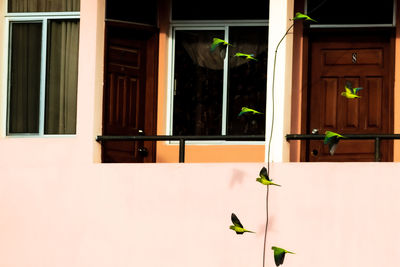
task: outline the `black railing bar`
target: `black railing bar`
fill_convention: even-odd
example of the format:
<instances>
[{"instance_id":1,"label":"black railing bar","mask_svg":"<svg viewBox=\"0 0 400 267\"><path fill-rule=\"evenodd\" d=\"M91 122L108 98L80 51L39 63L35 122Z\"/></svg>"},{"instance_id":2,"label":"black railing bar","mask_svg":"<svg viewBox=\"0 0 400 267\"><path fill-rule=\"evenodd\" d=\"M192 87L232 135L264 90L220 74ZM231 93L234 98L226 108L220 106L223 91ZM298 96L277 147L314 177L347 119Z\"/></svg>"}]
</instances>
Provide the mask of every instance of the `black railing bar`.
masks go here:
<instances>
[{"instance_id":1,"label":"black railing bar","mask_svg":"<svg viewBox=\"0 0 400 267\"><path fill-rule=\"evenodd\" d=\"M191 136L193 135L182 136L174 135L176 136L166 135L144 136L111 136L105 135L107 136L97 136L95 140L99 142L102 141L158 141L181 141L182 139L186 141L208 141L212 140L217 141L221 140L222 141L265 141L265 135L220 135L198 136Z\"/></svg>"},{"instance_id":2,"label":"black railing bar","mask_svg":"<svg viewBox=\"0 0 400 267\"><path fill-rule=\"evenodd\" d=\"M375 139L375 162L380 162L380 140L382 140L378 137L376 138Z\"/></svg>"},{"instance_id":3,"label":"black railing bar","mask_svg":"<svg viewBox=\"0 0 400 267\"><path fill-rule=\"evenodd\" d=\"M184 163L185 159L185 139L183 138L179 140L179 163Z\"/></svg>"},{"instance_id":4,"label":"black railing bar","mask_svg":"<svg viewBox=\"0 0 400 267\"><path fill-rule=\"evenodd\" d=\"M356 139L354 140L361 139L400 139L400 134L340 134L346 137L342 140L349 139ZM288 134L286 135L286 139L287 141L294 140L320 140L325 138L325 135L302 134L301 134Z\"/></svg>"}]
</instances>

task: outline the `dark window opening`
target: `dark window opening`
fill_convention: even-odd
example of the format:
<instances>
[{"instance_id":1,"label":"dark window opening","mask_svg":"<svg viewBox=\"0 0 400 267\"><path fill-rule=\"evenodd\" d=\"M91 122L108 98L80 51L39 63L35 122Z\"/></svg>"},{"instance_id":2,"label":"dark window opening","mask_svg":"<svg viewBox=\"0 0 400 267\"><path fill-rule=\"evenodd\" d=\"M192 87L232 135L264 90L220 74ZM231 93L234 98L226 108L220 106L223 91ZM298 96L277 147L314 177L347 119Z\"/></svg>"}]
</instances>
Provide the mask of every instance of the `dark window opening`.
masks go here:
<instances>
[{"instance_id":1,"label":"dark window opening","mask_svg":"<svg viewBox=\"0 0 400 267\"><path fill-rule=\"evenodd\" d=\"M224 38L225 34L224 30L175 30L175 36L173 91L173 135L218 135L265 134L265 126L266 79L267 67L267 39L268 31L266 26L239 27L235 26L230 26L226 33L229 35L229 41L233 46L228 48L228 54L225 48L218 48L211 53L210 47L214 37ZM247 114L239 116L242 107L248 107L264 113L255 115ZM234 56L238 52L253 55L257 60L251 60ZM223 62L227 56L227 69ZM228 76L224 80L224 71ZM225 101L226 108L222 107ZM224 95L224 87L226 91Z\"/></svg>"},{"instance_id":2,"label":"dark window opening","mask_svg":"<svg viewBox=\"0 0 400 267\"><path fill-rule=\"evenodd\" d=\"M130 22L152 25L157 26L157 0L134 1L118 0L106 0L106 19L116 20Z\"/></svg>"},{"instance_id":3,"label":"dark window opening","mask_svg":"<svg viewBox=\"0 0 400 267\"><path fill-rule=\"evenodd\" d=\"M172 19L175 20L267 20L269 17L269 0L249 0L240 3L235 1L227 0L203 0L199 1L177 0L172 0Z\"/></svg>"},{"instance_id":4,"label":"dark window opening","mask_svg":"<svg viewBox=\"0 0 400 267\"><path fill-rule=\"evenodd\" d=\"M307 14L314 19L318 21L318 24L393 24L393 18L394 4L393 0L382 0L378 2L374 1L356 0L307 0Z\"/></svg>"}]
</instances>

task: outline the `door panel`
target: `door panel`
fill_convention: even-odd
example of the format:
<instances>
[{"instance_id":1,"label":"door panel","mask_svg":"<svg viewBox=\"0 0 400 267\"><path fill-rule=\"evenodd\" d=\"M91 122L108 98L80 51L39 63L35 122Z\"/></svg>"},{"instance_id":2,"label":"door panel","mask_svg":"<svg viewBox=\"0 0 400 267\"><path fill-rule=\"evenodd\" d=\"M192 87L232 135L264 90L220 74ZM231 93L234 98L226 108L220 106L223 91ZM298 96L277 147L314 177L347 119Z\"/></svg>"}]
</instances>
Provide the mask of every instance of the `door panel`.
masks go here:
<instances>
[{"instance_id":1,"label":"door panel","mask_svg":"<svg viewBox=\"0 0 400 267\"><path fill-rule=\"evenodd\" d=\"M155 98L150 96L154 96L156 69L154 66L156 63L156 52L154 42L154 34L146 31L115 27L109 27L107 33L106 52L105 77L103 119L103 135L125 136L145 134L148 135L155 135ZM103 141L102 152L102 158L103 162L154 162L155 158L155 142L131 141ZM145 120L150 120L146 123L145 124Z\"/></svg>"},{"instance_id":2,"label":"door panel","mask_svg":"<svg viewBox=\"0 0 400 267\"><path fill-rule=\"evenodd\" d=\"M311 133L313 129L317 129L322 135L328 130L340 133L347 134L391 133L391 102L390 95L391 91L390 72L390 36L380 37L352 34L345 35L335 34L331 35L323 35L311 37L311 75L309 109L309 121L308 132ZM323 145L323 141L319 140L307 141L307 161L375 161L374 153L375 149L374 140L341 140L335 154L331 156L327 145ZM346 82L351 82L354 87L364 87L357 93L362 97L357 99L348 99L342 96ZM383 140L381 144L381 160L386 161L391 160L392 141Z\"/></svg>"}]
</instances>

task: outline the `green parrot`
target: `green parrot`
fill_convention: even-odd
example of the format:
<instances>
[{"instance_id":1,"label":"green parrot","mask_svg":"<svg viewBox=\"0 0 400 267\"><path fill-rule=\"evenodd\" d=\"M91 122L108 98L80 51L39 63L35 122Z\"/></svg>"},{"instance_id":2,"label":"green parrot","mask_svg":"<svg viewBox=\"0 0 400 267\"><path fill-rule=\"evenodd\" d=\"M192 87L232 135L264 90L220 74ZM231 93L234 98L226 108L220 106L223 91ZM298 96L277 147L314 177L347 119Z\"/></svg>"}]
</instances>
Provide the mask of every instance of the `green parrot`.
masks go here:
<instances>
[{"instance_id":1,"label":"green parrot","mask_svg":"<svg viewBox=\"0 0 400 267\"><path fill-rule=\"evenodd\" d=\"M346 138L346 137L334 132L328 131L325 132L324 144L328 144L329 146L329 150L331 155L334 155L335 152L340 138Z\"/></svg>"},{"instance_id":2,"label":"green parrot","mask_svg":"<svg viewBox=\"0 0 400 267\"><path fill-rule=\"evenodd\" d=\"M299 12L298 11L295 15L295 17L291 20L295 21L293 20L299 20L301 19L313 21L313 22L317 22L317 21L313 19L306 15Z\"/></svg>"},{"instance_id":3,"label":"green parrot","mask_svg":"<svg viewBox=\"0 0 400 267\"><path fill-rule=\"evenodd\" d=\"M254 59L254 54L250 54L240 53L239 52L234 55L234 56L239 57L245 57L246 59L258 61L255 57Z\"/></svg>"},{"instance_id":4,"label":"green parrot","mask_svg":"<svg viewBox=\"0 0 400 267\"><path fill-rule=\"evenodd\" d=\"M260 112L250 108L244 107L242 107L240 113L237 115L240 116L247 113L252 113L253 115L256 114L264 114Z\"/></svg>"},{"instance_id":5,"label":"green parrot","mask_svg":"<svg viewBox=\"0 0 400 267\"><path fill-rule=\"evenodd\" d=\"M267 170L264 166L260 171L259 176L256 180L257 181L264 185L270 185L281 186L281 185L273 183L271 179L269 178Z\"/></svg>"},{"instance_id":6,"label":"green parrot","mask_svg":"<svg viewBox=\"0 0 400 267\"><path fill-rule=\"evenodd\" d=\"M294 252L288 251L282 248L277 247L273 246L272 247L271 249L274 250L274 258L276 266L283 264L285 255L286 253L295 254Z\"/></svg>"},{"instance_id":7,"label":"green parrot","mask_svg":"<svg viewBox=\"0 0 400 267\"><path fill-rule=\"evenodd\" d=\"M231 44L222 39L217 38L213 38L213 43L211 45L210 50L211 52L215 51L215 50L217 47L222 45L223 46L232 46Z\"/></svg>"},{"instance_id":8,"label":"green parrot","mask_svg":"<svg viewBox=\"0 0 400 267\"><path fill-rule=\"evenodd\" d=\"M231 220L233 224L233 225L230 226L230 229L234 230L236 233L237 234L243 234L244 232L255 233L255 232L250 231L244 228L243 227L243 226L237 217L233 212L231 215Z\"/></svg>"},{"instance_id":9,"label":"green parrot","mask_svg":"<svg viewBox=\"0 0 400 267\"><path fill-rule=\"evenodd\" d=\"M362 96L357 95L357 93L358 91L363 89L362 87L354 88L352 88L352 86L351 82L347 81L345 87L345 92L342 92L341 95L347 98L351 99L355 98L359 98Z\"/></svg>"}]
</instances>

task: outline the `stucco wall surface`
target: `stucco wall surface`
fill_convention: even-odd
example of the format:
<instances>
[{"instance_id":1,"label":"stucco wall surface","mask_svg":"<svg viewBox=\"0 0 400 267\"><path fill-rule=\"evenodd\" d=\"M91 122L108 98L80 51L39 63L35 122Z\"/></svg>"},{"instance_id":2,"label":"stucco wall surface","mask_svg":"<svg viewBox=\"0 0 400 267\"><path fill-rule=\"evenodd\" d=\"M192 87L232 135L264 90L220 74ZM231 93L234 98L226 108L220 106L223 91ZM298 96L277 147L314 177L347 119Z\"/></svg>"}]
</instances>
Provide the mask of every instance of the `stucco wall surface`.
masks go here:
<instances>
[{"instance_id":1,"label":"stucco wall surface","mask_svg":"<svg viewBox=\"0 0 400 267\"><path fill-rule=\"evenodd\" d=\"M262 251L265 217L265 200L266 188L255 181L262 164L257 163L213 164L80 164L61 165L31 164L16 168L3 162L0 167L0 266L31 267L141 266L146 267L172 266L177 267L230 266L262 266ZM365 267L388 266L400 266L400 232L398 228L400 222L399 179L400 165L393 163L278 163L272 165L271 176L282 187L270 187L269 226L267 250L268 266L274 266L271 245L283 247L296 253L286 257L284 266L331 267L361 266ZM237 235L229 229L231 212L237 215L246 228L256 231L256 234Z\"/></svg>"}]
</instances>

